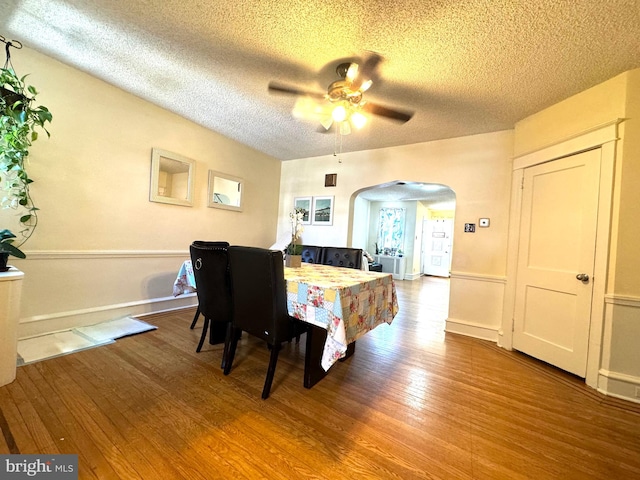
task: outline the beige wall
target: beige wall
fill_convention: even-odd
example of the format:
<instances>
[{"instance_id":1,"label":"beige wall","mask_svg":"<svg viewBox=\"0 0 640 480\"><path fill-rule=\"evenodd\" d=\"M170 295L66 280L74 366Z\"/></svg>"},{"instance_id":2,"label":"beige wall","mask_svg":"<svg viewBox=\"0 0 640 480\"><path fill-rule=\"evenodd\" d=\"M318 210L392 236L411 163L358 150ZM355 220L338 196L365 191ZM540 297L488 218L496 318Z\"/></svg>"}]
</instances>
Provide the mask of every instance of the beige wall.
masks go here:
<instances>
[{"instance_id":1,"label":"beige wall","mask_svg":"<svg viewBox=\"0 0 640 480\"><path fill-rule=\"evenodd\" d=\"M111 315L110 310L139 312L168 307L172 302L153 303L171 296L172 283L193 239L220 240L249 245L270 246L276 234L280 173L280 162L191 122L110 85L24 47L12 60L19 75L30 73L29 80L41 93L37 99L52 111L51 139L41 136L31 151L30 172L35 181L31 191L40 211L40 223L32 239L24 247L29 259L22 261L12 259L12 263L25 272L21 314L23 323L22 334L32 334L54 317L60 327L97 318ZM151 151L155 146L196 160L195 194L193 208L149 202ZM245 179L244 213L207 208L207 173L209 168ZM14 211L1 210L0 225L16 231Z\"/></svg>"},{"instance_id":2,"label":"beige wall","mask_svg":"<svg viewBox=\"0 0 640 480\"><path fill-rule=\"evenodd\" d=\"M622 140L619 157L621 161L618 167L617 187L619 187L619 193L616 197L617 217L615 251L615 273L613 277L613 291L619 295L633 295L640 298L640 255L639 251L640 239L640 107L640 68L626 73L622 76L626 81L625 90L626 100L623 121L620 128Z\"/></svg>"},{"instance_id":3,"label":"beige wall","mask_svg":"<svg viewBox=\"0 0 640 480\"><path fill-rule=\"evenodd\" d=\"M398 180L445 184L456 193L456 214L453 270L492 275L505 275L506 248L513 136L511 130L493 133L411 145L343 154L340 164L333 155L283 162L278 234L288 233L287 217L293 206L293 197L301 196L335 195L335 210L333 227L306 225L302 240L308 244L347 245L350 236L349 221L350 203L355 193L368 187ZM476 223L480 217L491 217L491 227L474 234L463 234L464 222ZM324 175L328 173L338 173L337 187L324 187Z\"/></svg>"},{"instance_id":4,"label":"beige wall","mask_svg":"<svg viewBox=\"0 0 640 480\"><path fill-rule=\"evenodd\" d=\"M289 235L288 214L292 209L295 196L335 195L335 210L333 226L306 226L302 238L304 243L318 245L351 246L352 224L361 225L356 219L350 219L354 198L358 192L368 187L399 180L441 184L449 186L456 193L456 203L452 268L452 291L450 301L450 320L465 326L466 332L485 338L496 339L499 326L505 273L512 158L513 131L504 131L492 133L397 147L342 154L342 164L332 155L284 162L282 168L281 191L278 236ZM479 293L470 304L464 288L454 288L462 274L466 283L478 285L477 291L491 290L491 302L479 302L482 297ZM491 228L477 229L475 234L464 233L464 223L477 223L480 217L491 218ZM337 187L324 187L324 176L328 173L338 173ZM420 268L413 261L408 268Z\"/></svg>"}]
</instances>

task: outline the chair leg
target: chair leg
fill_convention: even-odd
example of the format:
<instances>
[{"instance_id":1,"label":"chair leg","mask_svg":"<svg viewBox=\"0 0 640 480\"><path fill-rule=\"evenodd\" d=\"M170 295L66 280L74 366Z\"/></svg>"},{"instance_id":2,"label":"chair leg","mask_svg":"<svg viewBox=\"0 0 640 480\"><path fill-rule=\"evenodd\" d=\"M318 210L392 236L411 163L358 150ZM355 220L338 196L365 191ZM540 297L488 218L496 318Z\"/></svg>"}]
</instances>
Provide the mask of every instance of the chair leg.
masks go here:
<instances>
[{"instance_id":1,"label":"chair leg","mask_svg":"<svg viewBox=\"0 0 640 480\"><path fill-rule=\"evenodd\" d=\"M232 328L231 339L229 347L226 353L226 359L223 359L224 367L223 375L229 375L233 361L235 354L236 349L238 340L240 336L241 330L236 328Z\"/></svg>"},{"instance_id":2,"label":"chair leg","mask_svg":"<svg viewBox=\"0 0 640 480\"><path fill-rule=\"evenodd\" d=\"M196 352L200 352L205 340L210 322L210 319L209 319L205 317L205 319L203 329L201 336Z\"/></svg>"},{"instance_id":3,"label":"chair leg","mask_svg":"<svg viewBox=\"0 0 640 480\"><path fill-rule=\"evenodd\" d=\"M272 346L270 360L263 390L262 395L262 399L267 399L269 396L275 372L278 356L280 348L280 343Z\"/></svg>"},{"instance_id":4,"label":"chair leg","mask_svg":"<svg viewBox=\"0 0 640 480\"><path fill-rule=\"evenodd\" d=\"M226 362L229 352L232 340L232 336L237 334L236 333L231 322L228 322L227 327L225 340L222 359L221 364L221 368L224 372Z\"/></svg>"},{"instance_id":5,"label":"chair leg","mask_svg":"<svg viewBox=\"0 0 640 480\"><path fill-rule=\"evenodd\" d=\"M199 317L200 313L199 305L198 305L194 318L190 327L190 329L194 329L195 326Z\"/></svg>"}]
</instances>

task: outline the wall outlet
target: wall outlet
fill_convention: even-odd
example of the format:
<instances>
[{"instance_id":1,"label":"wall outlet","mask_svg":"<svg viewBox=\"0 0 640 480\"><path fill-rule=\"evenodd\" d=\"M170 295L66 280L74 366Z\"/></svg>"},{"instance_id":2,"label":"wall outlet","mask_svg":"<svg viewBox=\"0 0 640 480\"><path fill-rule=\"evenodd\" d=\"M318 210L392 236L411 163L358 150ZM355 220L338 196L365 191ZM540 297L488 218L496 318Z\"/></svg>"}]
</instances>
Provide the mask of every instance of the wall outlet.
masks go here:
<instances>
[{"instance_id":1,"label":"wall outlet","mask_svg":"<svg viewBox=\"0 0 640 480\"><path fill-rule=\"evenodd\" d=\"M640 398L640 387L636 387L635 390L635 396L636 398Z\"/></svg>"}]
</instances>

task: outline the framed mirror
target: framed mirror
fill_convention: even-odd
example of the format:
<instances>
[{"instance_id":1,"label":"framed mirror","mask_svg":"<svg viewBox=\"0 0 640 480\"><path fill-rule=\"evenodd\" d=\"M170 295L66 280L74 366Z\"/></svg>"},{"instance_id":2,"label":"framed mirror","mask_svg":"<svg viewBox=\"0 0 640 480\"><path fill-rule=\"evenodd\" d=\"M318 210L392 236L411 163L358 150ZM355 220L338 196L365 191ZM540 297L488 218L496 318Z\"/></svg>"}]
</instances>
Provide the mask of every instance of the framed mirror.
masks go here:
<instances>
[{"instance_id":1,"label":"framed mirror","mask_svg":"<svg viewBox=\"0 0 640 480\"><path fill-rule=\"evenodd\" d=\"M214 171L209 169L208 186L208 207L225 209L229 210L242 211L243 180L240 178Z\"/></svg>"},{"instance_id":2,"label":"framed mirror","mask_svg":"<svg viewBox=\"0 0 640 480\"><path fill-rule=\"evenodd\" d=\"M176 205L189 206L193 206L194 175L195 177L195 161L180 155L156 148L152 148L152 155L151 177L150 194L150 201Z\"/></svg>"}]
</instances>

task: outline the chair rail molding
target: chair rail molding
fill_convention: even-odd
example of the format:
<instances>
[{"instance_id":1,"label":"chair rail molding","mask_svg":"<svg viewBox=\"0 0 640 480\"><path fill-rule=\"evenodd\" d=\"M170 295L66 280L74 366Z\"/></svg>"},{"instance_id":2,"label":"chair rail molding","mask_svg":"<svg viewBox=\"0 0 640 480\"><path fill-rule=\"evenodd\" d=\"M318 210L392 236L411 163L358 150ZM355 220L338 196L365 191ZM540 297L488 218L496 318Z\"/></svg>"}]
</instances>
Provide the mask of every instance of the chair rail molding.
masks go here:
<instances>
[{"instance_id":1,"label":"chair rail molding","mask_svg":"<svg viewBox=\"0 0 640 480\"><path fill-rule=\"evenodd\" d=\"M149 315L191 308L198 305L196 293L182 294L178 297L167 297L136 301L62 312L25 318L21 318L18 327L18 339L23 339L95 324L123 317L130 316L138 318Z\"/></svg>"},{"instance_id":2,"label":"chair rail molding","mask_svg":"<svg viewBox=\"0 0 640 480\"><path fill-rule=\"evenodd\" d=\"M38 260L82 259L109 258L172 258L176 257L183 258L189 258L189 250L34 250L32 251L25 251L27 258L21 261Z\"/></svg>"}]
</instances>

